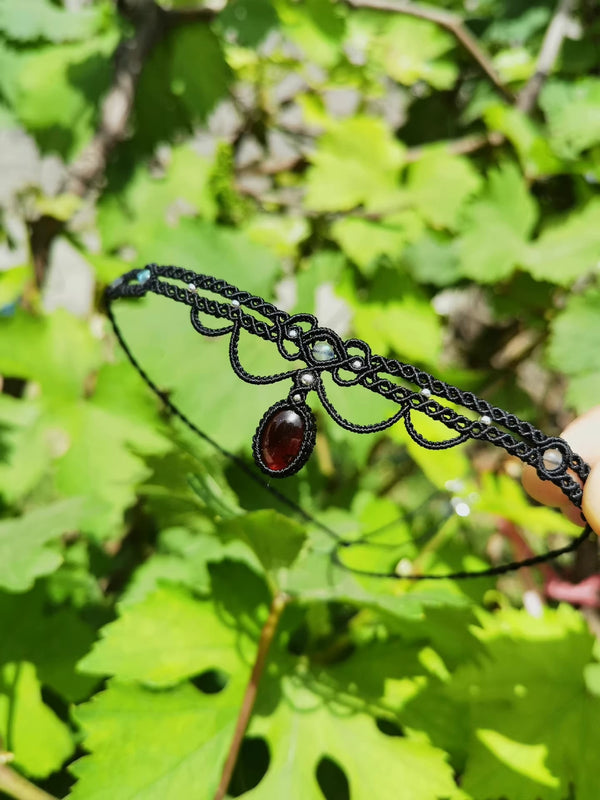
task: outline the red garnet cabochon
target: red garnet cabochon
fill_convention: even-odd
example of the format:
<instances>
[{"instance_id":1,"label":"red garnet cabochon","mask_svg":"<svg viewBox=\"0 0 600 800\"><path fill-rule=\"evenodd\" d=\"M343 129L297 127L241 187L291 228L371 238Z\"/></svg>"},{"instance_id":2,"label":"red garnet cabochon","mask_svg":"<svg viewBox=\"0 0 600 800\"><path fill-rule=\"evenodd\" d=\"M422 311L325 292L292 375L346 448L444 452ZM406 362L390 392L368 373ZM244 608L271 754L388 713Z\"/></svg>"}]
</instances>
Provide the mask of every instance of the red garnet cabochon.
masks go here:
<instances>
[{"instance_id":1,"label":"red garnet cabochon","mask_svg":"<svg viewBox=\"0 0 600 800\"><path fill-rule=\"evenodd\" d=\"M273 471L280 471L286 469L298 456L302 447L306 426L303 417L293 409L280 409L264 425L259 443L261 456L266 466Z\"/></svg>"}]
</instances>

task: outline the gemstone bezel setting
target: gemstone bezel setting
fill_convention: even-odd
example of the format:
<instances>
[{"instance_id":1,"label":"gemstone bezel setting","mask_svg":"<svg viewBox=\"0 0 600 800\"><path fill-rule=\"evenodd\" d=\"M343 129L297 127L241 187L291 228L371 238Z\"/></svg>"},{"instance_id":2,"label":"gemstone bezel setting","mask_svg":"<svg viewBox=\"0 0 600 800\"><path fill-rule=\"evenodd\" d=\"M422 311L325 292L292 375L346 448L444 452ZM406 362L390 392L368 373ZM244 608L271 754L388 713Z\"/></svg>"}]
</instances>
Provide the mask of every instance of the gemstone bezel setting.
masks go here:
<instances>
[{"instance_id":1,"label":"gemstone bezel setting","mask_svg":"<svg viewBox=\"0 0 600 800\"><path fill-rule=\"evenodd\" d=\"M265 413L259 423L252 440L252 450L255 461L262 471L271 477L278 478L288 477L296 473L305 465L313 451L316 440L316 420L309 406L302 402L296 402L286 399L273 404ZM301 444L297 454L287 466L279 470L272 470L264 460L262 451L265 432L272 419L282 411L292 411L301 417L304 423L304 430Z\"/></svg>"}]
</instances>

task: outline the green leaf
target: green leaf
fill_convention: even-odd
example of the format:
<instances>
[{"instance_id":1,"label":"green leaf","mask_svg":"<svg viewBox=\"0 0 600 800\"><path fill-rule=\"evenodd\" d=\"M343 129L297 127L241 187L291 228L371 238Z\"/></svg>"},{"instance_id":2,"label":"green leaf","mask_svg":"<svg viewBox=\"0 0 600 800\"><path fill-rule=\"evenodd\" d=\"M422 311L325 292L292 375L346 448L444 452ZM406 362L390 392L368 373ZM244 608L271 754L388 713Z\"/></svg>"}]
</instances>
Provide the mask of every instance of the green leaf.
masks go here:
<instances>
[{"instance_id":1,"label":"green leaf","mask_svg":"<svg viewBox=\"0 0 600 800\"><path fill-rule=\"evenodd\" d=\"M225 522L220 527L220 534L225 540L238 539L248 545L266 572L272 573L275 578L280 571L290 567L297 558L306 540L306 535L302 526L290 519L274 511L267 510L248 513Z\"/></svg>"},{"instance_id":2,"label":"green leaf","mask_svg":"<svg viewBox=\"0 0 600 800\"><path fill-rule=\"evenodd\" d=\"M35 136L42 149L57 151L67 157L73 157L91 137L94 129L98 107L94 99L101 96L108 86L111 74L111 57L117 42L116 30L77 43L44 46L9 54L9 77L3 87L5 95L20 120Z\"/></svg>"},{"instance_id":3,"label":"green leaf","mask_svg":"<svg viewBox=\"0 0 600 800\"><path fill-rule=\"evenodd\" d=\"M407 360L435 364L439 358L442 342L442 332L440 320L430 302L414 295L406 294L399 299L383 303L363 303L356 306L354 316L354 329L359 337L368 341L373 351L386 355L390 350Z\"/></svg>"},{"instance_id":4,"label":"green leaf","mask_svg":"<svg viewBox=\"0 0 600 800\"><path fill-rule=\"evenodd\" d=\"M14 754L16 765L33 777L42 778L59 769L65 761L74 751L75 743L70 730L42 700L41 689L34 666L27 662L4 664L0 669L0 735L6 748Z\"/></svg>"},{"instance_id":5,"label":"green leaf","mask_svg":"<svg viewBox=\"0 0 600 800\"><path fill-rule=\"evenodd\" d=\"M199 216L212 221L216 213L215 201L210 191L210 180L213 161L200 156L187 146L179 146L171 150L168 167L161 177L152 177L147 167L138 166L125 187L118 192L105 195L99 205L98 222L105 248L111 250L127 245L143 249L156 235L157 231L172 228L179 216ZM121 272L126 271L127 266L123 265Z\"/></svg>"},{"instance_id":6,"label":"green leaf","mask_svg":"<svg viewBox=\"0 0 600 800\"><path fill-rule=\"evenodd\" d=\"M581 276L598 270L600 262L600 201L594 200L584 207L573 212L561 223L545 228L539 238L525 249L523 256L523 266L536 280L547 280L562 286L568 286Z\"/></svg>"},{"instance_id":7,"label":"green leaf","mask_svg":"<svg viewBox=\"0 0 600 800\"><path fill-rule=\"evenodd\" d=\"M184 587L196 594L210 594L210 578L208 568L208 561L216 561L224 557L226 550L216 537L210 534L193 533L182 527L174 527L161 532L158 543L158 552L152 555L149 559L139 566L120 600L120 608L137 604L166 584Z\"/></svg>"},{"instance_id":8,"label":"green leaf","mask_svg":"<svg viewBox=\"0 0 600 800\"><path fill-rule=\"evenodd\" d=\"M307 174L307 191L305 202L307 208L316 211L327 211L348 210L360 205L371 211L389 210L400 194L398 187L399 170L402 165L404 148L391 136L389 129L381 120L362 116L332 123L329 129L319 141L316 150L311 157L312 166Z\"/></svg>"},{"instance_id":9,"label":"green leaf","mask_svg":"<svg viewBox=\"0 0 600 800\"><path fill-rule=\"evenodd\" d=\"M598 404L600 385L600 339L599 332L600 310L600 293L594 289L581 296L576 295L569 298L565 307L556 317L551 324L551 334L547 352L550 366L569 377L569 381L566 397L568 403L580 413L584 412Z\"/></svg>"},{"instance_id":10,"label":"green leaf","mask_svg":"<svg viewBox=\"0 0 600 800\"><path fill-rule=\"evenodd\" d=\"M144 152L151 151L159 142L172 140L178 131L191 131L194 125L203 121L220 99L226 96L230 80L230 70L224 58L220 41L205 22L201 21L173 29L153 50L141 75L135 99L135 121L136 129L135 144Z\"/></svg>"},{"instance_id":11,"label":"green leaf","mask_svg":"<svg viewBox=\"0 0 600 800\"><path fill-rule=\"evenodd\" d=\"M597 372L600 368L600 292L592 290L583 295L575 295L569 298L565 307L552 322L548 353L549 361L552 367L569 375ZM581 335L585 330L585 336Z\"/></svg>"},{"instance_id":12,"label":"green leaf","mask_svg":"<svg viewBox=\"0 0 600 800\"><path fill-rule=\"evenodd\" d=\"M456 791L451 768L446 762L444 753L423 741L383 735L376 727L375 720L361 709L361 703L353 710L333 697L329 702L324 701L323 694L330 687L316 685L291 677L283 677L279 703L272 709L275 698L273 689L263 688L250 728L250 734L264 736L270 744L271 759L267 773L257 787L246 794L249 799L284 797L294 800L321 800L323 795L316 778L316 768L323 757L332 758L344 771L348 780L352 797L366 797L373 792L373 780L377 782L377 797L383 800L437 800L441 797L452 797Z\"/></svg>"},{"instance_id":13,"label":"green leaf","mask_svg":"<svg viewBox=\"0 0 600 800\"><path fill-rule=\"evenodd\" d=\"M22 311L17 312L12 318L0 320L0 372L6 375L37 381L41 384L45 395L51 400L61 403L71 398L79 398L83 393L85 380L89 373L98 366L100 353L99 344L92 335L89 326L68 313L59 310L43 318L37 318Z\"/></svg>"},{"instance_id":14,"label":"green leaf","mask_svg":"<svg viewBox=\"0 0 600 800\"><path fill-rule=\"evenodd\" d=\"M558 80L549 81L544 87L540 95L540 104L546 116L550 132L550 141L556 152L561 156L567 158L575 158L583 151L600 142L600 79L596 77L585 77L571 83Z\"/></svg>"},{"instance_id":15,"label":"green leaf","mask_svg":"<svg viewBox=\"0 0 600 800\"><path fill-rule=\"evenodd\" d=\"M306 0L301 5L290 0L275 0L274 5L281 24L282 29L304 52L311 60L325 67L332 67L340 57L342 39L345 29L343 8L333 4L327 0Z\"/></svg>"},{"instance_id":16,"label":"green leaf","mask_svg":"<svg viewBox=\"0 0 600 800\"><path fill-rule=\"evenodd\" d=\"M64 534L79 530L84 513L84 505L81 499L71 499L43 507L15 519L6 519L0 522L0 587L13 592L21 592L31 588L37 577L50 574L62 563L62 556L54 543Z\"/></svg>"},{"instance_id":17,"label":"green leaf","mask_svg":"<svg viewBox=\"0 0 600 800\"><path fill-rule=\"evenodd\" d=\"M94 639L93 629L70 607L50 605L44 588L39 581L31 592L17 595L0 591L0 629L9 633L0 638L0 663L28 661L35 666L40 682L71 702L77 701L86 696L95 685L96 680L76 673L75 664L88 650ZM15 625L16 618L20 624Z\"/></svg>"},{"instance_id":18,"label":"green leaf","mask_svg":"<svg viewBox=\"0 0 600 800\"><path fill-rule=\"evenodd\" d=\"M439 26L429 21L401 15L389 15L378 20L366 15L358 18L357 26L361 24L361 20L370 21L369 27L375 28L376 36L372 45L374 58L378 61L392 78L405 85L410 86L422 80L438 89L448 89L453 86L458 76L457 64L442 57L455 46L453 38Z\"/></svg>"},{"instance_id":19,"label":"green leaf","mask_svg":"<svg viewBox=\"0 0 600 800\"><path fill-rule=\"evenodd\" d=\"M103 366L99 373L95 395L91 401L66 404L56 410L56 421L66 436L68 445L65 452L56 462L55 479L57 488L66 495L86 494L90 499L90 508L84 522L86 529L101 538L116 537L124 511L135 502L136 488L151 472L140 456L166 453L173 446L158 428L154 402L129 366L122 363Z\"/></svg>"},{"instance_id":20,"label":"green leaf","mask_svg":"<svg viewBox=\"0 0 600 800\"><path fill-rule=\"evenodd\" d=\"M308 238L310 231L308 222L303 216L279 216L275 214L257 214L251 218L244 230L250 241L269 249L273 251L278 258L290 257L295 255L301 242Z\"/></svg>"},{"instance_id":21,"label":"green leaf","mask_svg":"<svg viewBox=\"0 0 600 800\"><path fill-rule=\"evenodd\" d=\"M499 103L489 104L484 114L485 123L491 131L503 134L514 146L519 158L524 174L531 178L554 174L561 170L561 163L552 151L550 145L541 128L523 112L516 108Z\"/></svg>"},{"instance_id":22,"label":"green leaf","mask_svg":"<svg viewBox=\"0 0 600 800\"><path fill-rule=\"evenodd\" d=\"M430 283L436 286L447 286L460 280L461 270L459 262L457 240L447 240L431 234L426 234L413 244L409 245L403 255L403 261L415 279L420 283Z\"/></svg>"},{"instance_id":23,"label":"green leaf","mask_svg":"<svg viewBox=\"0 0 600 800\"><path fill-rule=\"evenodd\" d=\"M534 507L528 501L522 487L508 476L502 475L495 476L489 472L481 474L480 495L475 507L477 511L483 511L501 518L510 520L527 531L540 536L559 533L566 535L575 536L581 532L581 528L570 522L560 513L552 509L544 507Z\"/></svg>"},{"instance_id":24,"label":"green leaf","mask_svg":"<svg viewBox=\"0 0 600 800\"><path fill-rule=\"evenodd\" d=\"M235 42L243 47L254 48L262 42L271 29L275 28L278 23L278 18L271 0L233 0L229 2L218 16L217 24L222 27L226 36L235 36Z\"/></svg>"},{"instance_id":25,"label":"green leaf","mask_svg":"<svg viewBox=\"0 0 600 800\"><path fill-rule=\"evenodd\" d=\"M455 229L464 205L468 198L480 190L482 183L482 179L469 160L463 156L452 155L443 148L431 148L426 150L422 157L408 168L407 188L415 207L427 222L434 228L442 228Z\"/></svg>"},{"instance_id":26,"label":"green leaf","mask_svg":"<svg viewBox=\"0 0 600 800\"><path fill-rule=\"evenodd\" d=\"M332 225L331 234L333 239L337 241L346 254L361 270L364 275L371 276L377 268L377 259L385 254L395 261L401 254L407 241L411 239L420 228L419 221L413 217L406 220L407 224L403 224L404 220L390 219L377 222L359 218L347 217L339 219Z\"/></svg>"},{"instance_id":27,"label":"green leaf","mask_svg":"<svg viewBox=\"0 0 600 800\"><path fill-rule=\"evenodd\" d=\"M467 210L462 228L464 232L460 240L460 255L463 274L481 283L493 283L507 278L524 257L525 245L537 219L537 207L517 167L507 162L497 169L491 171L486 190Z\"/></svg>"},{"instance_id":28,"label":"green leaf","mask_svg":"<svg viewBox=\"0 0 600 800\"><path fill-rule=\"evenodd\" d=\"M218 276L242 288L263 296L270 294L274 278L279 269L279 263L273 253L261 246L250 241L247 236L239 231L213 225L207 222L182 219L178 226L163 231L159 240L147 240L139 250L140 260L147 263L152 261L165 264L180 263L212 275Z\"/></svg>"},{"instance_id":29,"label":"green leaf","mask_svg":"<svg viewBox=\"0 0 600 800\"><path fill-rule=\"evenodd\" d=\"M69 11L54 5L48 0L22 0L17 4L7 0L0 0L0 29L8 39L21 42L45 39L57 43L88 38L95 34L110 12L110 6L103 4L92 7Z\"/></svg>"},{"instance_id":30,"label":"green leaf","mask_svg":"<svg viewBox=\"0 0 600 800\"><path fill-rule=\"evenodd\" d=\"M0 493L7 503L15 504L27 495L40 481L50 461L50 451L47 445L47 439L40 405L37 401L18 400L5 394L0 394Z\"/></svg>"},{"instance_id":31,"label":"green leaf","mask_svg":"<svg viewBox=\"0 0 600 800\"><path fill-rule=\"evenodd\" d=\"M581 615L566 605L555 610L545 609L543 617L535 619L525 612L509 609L493 616L480 614L485 627L480 636L485 643L490 657L476 667L472 665L459 668L450 692L468 704L473 732L462 788L472 796L523 798L523 800L562 800L571 789L579 800L592 800L596 795L596 767L594 754L598 738L596 721L600 712L600 701L586 686L584 669L591 659L593 640Z\"/></svg>"},{"instance_id":32,"label":"green leaf","mask_svg":"<svg viewBox=\"0 0 600 800\"><path fill-rule=\"evenodd\" d=\"M188 677L216 668L232 673L239 672L243 664L240 653L244 650L246 657L250 657L254 646L248 639L240 636L240 632L233 624L226 624L217 616L211 603L197 600L180 588L162 587L137 605L124 608L119 618L102 629L102 637L87 656L79 663L79 669L85 673L100 675L114 675L125 681L135 680L153 687L169 687Z\"/></svg>"},{"instance_id":33,"label":"green leaf","mask_svg":"<svg viewBox=\"0 0 600 800\"><path fill-rule=\"evenodd\" d=\"M85 748L92 753L78 760L71 768L78 780L70 796L70 800L130 800L133 796L143 800L174 800L188 797L209 800L214 796L233 733L242 697L243 683L237 682L214 694L204 694L188 684L163 692L152 691L133 685L110 684L109 688L75 711L75 716L85 735Z\"/></svg>"}]
</instances>

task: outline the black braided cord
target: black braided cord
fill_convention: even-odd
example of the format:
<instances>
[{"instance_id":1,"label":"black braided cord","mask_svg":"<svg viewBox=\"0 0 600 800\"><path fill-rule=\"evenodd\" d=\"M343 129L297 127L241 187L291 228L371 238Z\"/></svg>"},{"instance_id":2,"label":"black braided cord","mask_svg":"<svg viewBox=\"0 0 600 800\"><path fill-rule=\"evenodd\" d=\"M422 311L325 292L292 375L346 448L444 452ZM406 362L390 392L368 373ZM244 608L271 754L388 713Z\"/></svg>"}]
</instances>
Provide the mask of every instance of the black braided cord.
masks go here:
<instances>
[{"instance_id":1,"label":"black braided cord","mask_svg":"<svg viewBox=\"0 0 600 800\"><path fill-rule=\"evenodd\" d=\"M114 281L105 291L107 314L120 344L133 366L148 386L186 427L209 443L283 504L317 527L338 543L332 554L334 563L361 576L415 580L460 579L501 575L525 567L534 566L573 551L592 533L589 525L566 545L528 558L474 571L403 575L354 569L341 561L340 551L362 543L345 540L261 477L240 458L222 447L188 418L153 381L131 352L113 314L112 301L123 298L140 298L151 292L189 306L192 325L198 333L208 336L230 335L229 358L235 374L250 384L267 384L289 379L292 383L287 404L283 401L272 408L294 404L308 422L312 415L304 401L311 390L316 392L325 411L342 427L356 433L376 432L402 421L410 437L426 449L445 449L470 440L489 442L533 467L541 479L555 484L577 508L581 509L584 483L591 469L562 438L548 436L534 426L478 397L435 378L414 366L372 353L367 343L356 338L343 340L331 329L319 326L317 319L311 314L288 314L270 303L219 279L178 267L149 264L143 270L133 269ZM369 425L355 424L338 413L327 396L321 376L326 371L338 386L361 386L396 403L400 409L388 419ZM276 344L280 355L289 362L301 361L303 365L271 376L255 376L244 370L237 353L241 330ZM415 410L441 422L457 435L442 441L428 440L415 429L411 416ZM309 446L304 447L294 472L307 461L314 443L314 428L308 432ZM283 469L279 476L271 473L261 459L256 434L252 449L260 467L275 478L292 472ZM475 419L465 416L439 402L433 395L476 413ZM231 323L217 328L207 327L200 319L200 314ZM326 347L328 358L318 357L316 343ZM209 292L223 298L226 303L205 296L199 292Z\"/></svg>"}]
</instances>

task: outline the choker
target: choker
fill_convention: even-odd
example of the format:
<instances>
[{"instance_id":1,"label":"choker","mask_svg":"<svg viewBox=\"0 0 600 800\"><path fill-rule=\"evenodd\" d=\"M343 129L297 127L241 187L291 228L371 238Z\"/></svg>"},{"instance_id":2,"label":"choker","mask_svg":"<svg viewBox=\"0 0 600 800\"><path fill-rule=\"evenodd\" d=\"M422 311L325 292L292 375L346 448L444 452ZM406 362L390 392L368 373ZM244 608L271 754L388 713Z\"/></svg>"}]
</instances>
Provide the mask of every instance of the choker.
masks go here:
<instances>
[{"instance_id":1,"label":"choker","mask_svg":"<svg viewBox=\"0 0 600 800\"><path fill-rule=\"evenodd\" d=\"M317 317L306 313L288 314L263 299L214 277L173 266L150 265L129 271L112 282L105 291L107 313L119 341L133 366L156 395L195 433L203 437L255 478L243 460L223 449L183 414L154 382L133 355L117 323L112 308L113 301L125 298L140 298L151 292L187 306L193 328L204 337L229 336L229 361L235 375L248 384L282 384L282 399L266 410L252 438L252 453L257 466L271 478L285 478L298 472L310 458L316 439L316 420L307 400L311 393L317 397L323 410L341 427L358 434L373 433L401 423L418 446L433 450L447 449L473 439L490 443L534 468L540 478L557 486L568 500L581 509L584 483L591 469L561 437L550 437L521 418L492 405L468 391L463 391L410 364L372 353L368 343L356 338L342 339L333 329L319 326ZM355 424L338 413L327 393L323 379L325 373L339 387L360 386L395 403L398 408L390 417L373 424ZM273 344L290 369L267 376L249 374L239 359L239 341L242 330ZM444 575L407 575L408 579L502 574L518 567L535 565L576 549L591 532L589 526L567 545L524 560L474 572L460 572ZM444 424L451 435L444 441L427 440L415 427L414 415L420 413ZM314 518L267 483L258 480L266 489L313 523ZM340 551L353 544L334 534L337 540L336 562L341 564ZM362 576L399 577L396 573L359 572ZM212 328L205 324L206 316L226 323ZM202 293L217 295L216 300Z\"/></svg>"}]
</instances>

